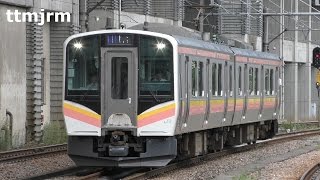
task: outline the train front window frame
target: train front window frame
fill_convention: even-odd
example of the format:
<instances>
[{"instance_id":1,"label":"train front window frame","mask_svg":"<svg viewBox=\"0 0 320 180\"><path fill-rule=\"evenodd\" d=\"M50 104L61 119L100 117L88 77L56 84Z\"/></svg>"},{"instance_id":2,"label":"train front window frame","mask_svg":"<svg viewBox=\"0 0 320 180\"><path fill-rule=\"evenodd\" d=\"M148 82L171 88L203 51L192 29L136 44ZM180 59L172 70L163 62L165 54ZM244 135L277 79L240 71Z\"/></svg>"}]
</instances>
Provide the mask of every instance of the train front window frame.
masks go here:
<instances>
[{"instance_id":1,"label":"train front window frame","mask_svg":"<svg viewBox=\"0 0 320 180\"><path fill-rule=\"evenodd\" d=\"M74 39L70 41L67 47L66 78L66 96L77 96L81 95L92 96L99 96L100 94L100 59L99 36L88 36Z\"/></svg>"},{"instance_id":2,"label":"train front window frame","mask_svg":"<svg viewBox=\"0 0 320 180\"><path fill-rule=\"evenodd\" d=\"M144 96L150 96L158 101L157 97L162 96L168 96L172 97L174 89L173 62L173 48L170 42L164 39L150 36L145 36L141 35L139 41L139 71L138 69L139 84L138 91L139 97Z\"/></svg>"}]
</instances>

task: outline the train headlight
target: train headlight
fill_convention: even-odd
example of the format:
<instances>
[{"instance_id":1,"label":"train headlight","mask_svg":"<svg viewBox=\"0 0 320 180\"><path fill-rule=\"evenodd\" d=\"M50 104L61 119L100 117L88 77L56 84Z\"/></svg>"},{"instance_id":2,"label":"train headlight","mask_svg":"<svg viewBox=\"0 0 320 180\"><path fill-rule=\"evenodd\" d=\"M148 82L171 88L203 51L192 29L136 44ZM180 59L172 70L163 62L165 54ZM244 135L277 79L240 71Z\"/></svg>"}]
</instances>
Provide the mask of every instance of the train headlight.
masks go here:
<instances>
[{"instance_id":1,"label":"train headlight","mask_svg":"<svg viewBox=\"0 0 320 180\"><path fill-rule=\"evenodd\" d=\"M83 46L82 43L78 42L77 41L74 45L75 48L79 50L82 49Z\"/></svg>"},{"instance_id":2,"label":"train headlight","mask_svg":"<svg viewBox=\"0 0 320 180\"><path fill-rule=\"evenodd\" d=\"M158 44L157 42L157 46L156 44L158 50L163 50L166 46L164 43L160 42Z\"/></svg>"}]
</instances>

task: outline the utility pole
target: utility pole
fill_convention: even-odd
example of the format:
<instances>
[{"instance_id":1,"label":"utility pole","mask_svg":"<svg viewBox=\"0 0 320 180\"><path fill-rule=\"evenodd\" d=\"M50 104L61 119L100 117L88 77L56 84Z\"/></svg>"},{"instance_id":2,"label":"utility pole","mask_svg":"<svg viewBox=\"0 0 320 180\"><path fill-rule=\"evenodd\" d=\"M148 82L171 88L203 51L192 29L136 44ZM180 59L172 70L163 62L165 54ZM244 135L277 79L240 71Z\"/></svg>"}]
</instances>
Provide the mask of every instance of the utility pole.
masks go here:
<instances>
[{"instance_id":1,"label":"utility pole","mask_svg":"<svg viewBox=\"0 0 320 180\"><path fill-rule=\"evenodd\" d=\"M118 19L118 28L121 29L121 13L122 3L121 5L122 1L123 0L119 0L119 6Z\"/></svg>"},{"instance_id":2,"label":"utility pole","mask_svg":"<svg viewBox=\"0 0 320 180\"><path fill-rule=\"evenodd\" d=\"M204 31L204 8L203 8L205 4L204 1L205 0L200 0L200 8L201 6L199 13L200 13L199 22L199 31L202 32Z\"/></svg>"}]
</instances>

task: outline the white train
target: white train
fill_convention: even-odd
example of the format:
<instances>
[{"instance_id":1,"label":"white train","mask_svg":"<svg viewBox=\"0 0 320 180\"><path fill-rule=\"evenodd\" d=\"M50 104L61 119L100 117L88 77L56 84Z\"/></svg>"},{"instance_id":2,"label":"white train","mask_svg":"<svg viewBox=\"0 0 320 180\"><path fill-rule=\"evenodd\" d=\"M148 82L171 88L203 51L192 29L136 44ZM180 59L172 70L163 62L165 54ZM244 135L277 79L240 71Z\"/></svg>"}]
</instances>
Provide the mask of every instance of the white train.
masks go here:
<instances>
[{"instance_id":1,"label":"white train","mask_svg":"<svg viewBox=\"0 0 320 180\"><path fill-rule=\"evenodd\" d=\"M64 93L64 113L68 136L68 153L78 166L150 167L164 166L177 157L195 156L220 150L227 146L254 142L260 139L270 138L276 134L278 127L277 118L280 105L279 81L281 62L277 55L242 49L232 48L193 38L178 35L160 33L169 29L154 29L159 32L155 32L139 30L104 30L79 34L69 37L64 43L65 82ZM176 32L184 32L183 29L171 27Z\"/></svg>"}]
</instances>

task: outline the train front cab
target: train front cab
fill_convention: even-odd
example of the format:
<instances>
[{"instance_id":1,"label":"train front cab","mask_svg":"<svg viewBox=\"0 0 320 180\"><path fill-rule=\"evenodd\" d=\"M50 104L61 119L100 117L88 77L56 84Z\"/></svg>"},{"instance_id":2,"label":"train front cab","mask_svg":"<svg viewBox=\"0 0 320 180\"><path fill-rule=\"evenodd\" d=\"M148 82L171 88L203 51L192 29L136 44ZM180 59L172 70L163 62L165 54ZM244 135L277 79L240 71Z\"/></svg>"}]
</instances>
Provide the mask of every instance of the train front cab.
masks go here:
<instances>
[{"instance_id":1,"label":"train front cab","mask_svg":"<svg viewBox=\"0 0 320 180\"><path fill-rule=\"evenodd\" d=\"M174 131L176 110L174 98L174 46L174 38L154 36L151 32L144 32L145 36L130 30L125 33L115 30L91 34L84 34L71 37L65 43L65 90L64 113L68 136L68 153L78 166L113 166L130 167L147 166L151 167L164 166L176 157L177 141L173 135Z\"/></svg>"}]
</instances>

